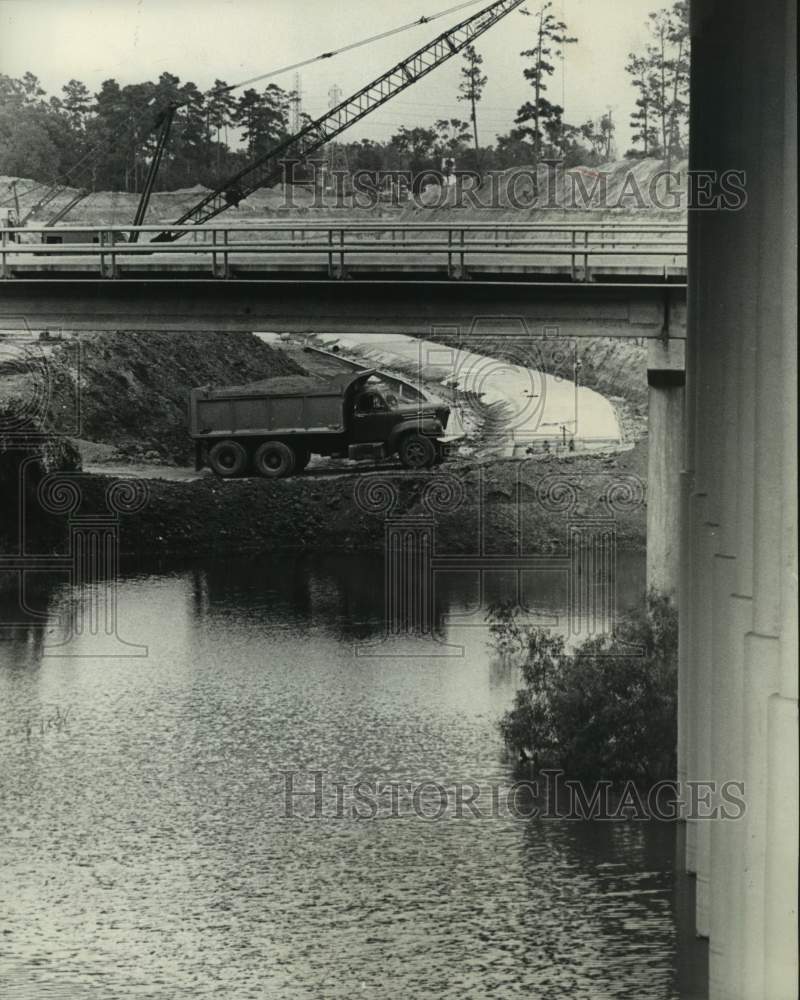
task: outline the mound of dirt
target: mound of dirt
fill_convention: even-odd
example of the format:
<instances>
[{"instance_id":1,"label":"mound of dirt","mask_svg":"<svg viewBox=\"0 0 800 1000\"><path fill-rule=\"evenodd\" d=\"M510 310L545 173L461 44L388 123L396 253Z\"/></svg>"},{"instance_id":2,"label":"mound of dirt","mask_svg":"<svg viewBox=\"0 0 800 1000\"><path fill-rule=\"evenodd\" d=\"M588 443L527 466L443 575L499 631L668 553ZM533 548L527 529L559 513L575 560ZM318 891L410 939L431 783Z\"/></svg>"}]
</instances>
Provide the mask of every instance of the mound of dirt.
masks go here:
<instances>
[{"instance_id":1,"label":"mound of dirt","mask_svg":"<svg viewBox=\"0 0 800 1000\"><path fill-rule=\"evenodd\" d=\"M671 170L676 176L668 183L666 161L648 159L618 161L590 168L583 166L564 170L541 164L537 171L530 165L523 165L490 175L474 193L466 182L461 189L455 184L445 189L433 184L402 210L402 220L411 223L422 216L428 221L450 221L455 213L463 220L499 222L560 222L618 220L680 222L685 219L687 200L686 178L687 162L673 163Z\"/></svg>"},{"instance_id":2,"label":"mound of dirt","mask_svg":"<svg viewBox=\"0 0 800 1000\"><path fill-rule=\"evenodd\" d=\"M78 225L83 223L92 225L131 224L137 208L140 196L136 194L117 191L97 191L89 194L75 205L63 221L62 225ZM157 192L153 194L146 221L153 224L162 219L173 220L198 201L208 190L197 184L197 187L167 192ZM16 178L0 176L0 193L5 204L12 204L6 191L10 191L10 183L16 182L21 217L34 209L47 190L47 186L27 178ZM32 226L42 225L56 213L67 205L78 193L78 188L64 187L42 208L32 212L28 224Z\"/></svg>"},{"instance_id":3,"label":"mound of dirt","mask_svg":"<svg viewBox=\"0 0 800 1000\"><path fill-rule=\"evenodd\" d=\"M521 165L498 173L484 183L476 197L482 207L474 205L453 187L443 190L433 184L408 204L361 207L341 201L335 193L317 194L302 185L294 185L288 200L281 185L256 190L224 215L225 222L302 218L307 220L396 218L411 222L420 219L450 221L455 213L462 219L492 221L576 220L585 212L593 222L603 218L667 219L678 222L686 212L686 161L672 164L671 168L678 178L667 191L666 161L651 159L618 161L593 167L581 167L554 171L544 163L539 166L536 183L538 195L534 192L534 167ZM93 192L77 204L61 224L120 225L131 224L139 202L139 194L114 191ZM151 226L176 220L211 190L199 185L167 192L153 192L145 222ZM22 216L42 197L45 187L29 179L0 176L0 194L15 180ZM29 221L31 225L40 225L71 200L78 190L67 186ZM7 193L2 200L9 205Z\"/></svg>"},{"instance_id":4,"label":"mound of dirt","mask_svg":"<svg viewBox=\"0 0 800 1000\"><path fill-rule=\"evenodd\" d=\"M57 389L51 407L57 412L61 395L73 391L78 378L81 410L81 439L115 446L121 455L187 464L194 453L187 426L189 390L193 387L239 384L283 375L306 374L303 368L280 352L265 344L252 334L228 333L194 333L117 331L84 336L78 373L72 351L60 350L54 354L54 364L61 367L61 378L54 380Z\"/></svg>"}]
</instances>

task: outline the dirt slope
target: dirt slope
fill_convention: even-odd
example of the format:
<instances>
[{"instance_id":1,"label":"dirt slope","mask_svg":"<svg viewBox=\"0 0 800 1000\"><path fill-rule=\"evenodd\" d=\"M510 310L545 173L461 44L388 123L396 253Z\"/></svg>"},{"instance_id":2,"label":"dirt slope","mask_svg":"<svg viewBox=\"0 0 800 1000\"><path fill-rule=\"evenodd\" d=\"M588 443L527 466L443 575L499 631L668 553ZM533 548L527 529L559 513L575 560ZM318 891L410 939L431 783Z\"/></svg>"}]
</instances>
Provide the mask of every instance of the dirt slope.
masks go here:
<instances>
[{"instance_id":1,"label":"dirt slope","mask_svg":"<svg viewBox=\"0 0 800 1000\"><path fill-rule=\"evenodd\" d=\"M193 333L116 331L83 337L79 376L67 350L56 352L54 363L62 366L53 405L56 411L62 394L68 394L75 379L79 377L82 424L80 438L113 445L124 455L189 463L193 452L187 429L188 394L191 387L239 384L280 375L304 374L304 370L295 362L250 334L226 333Z\"/></svg>"},{"instance_id":2,"label":"dirt slope","mask_svg":"<svg viewBox=\"0 0 800 1000\"><path fill-rule=\"evenodd\" d=\"M422 216L427 221L444 221L452 218L500 221L534 221L539 219L574 218L588 213L595 222L599 217L648 219L654 217L678 221L685 216L685 193L686 162L672 164L672 170L680 176L671 194L667 192L663 175L667 163L656 159L617 161L592 168L580 167L557 173L555 182L548 185L548 168L543 165L538 170L539 200L533 198L533 167L523 166L496 173L493 183L497 198L490 199L488 182L481 188L480 201L489 207L455 206L455 191L451 189L444 194L433 184L414 203L357 207L339 203L334 195L319 196L304 187L294 187L289 206L280 187L258 189L236 207L228 209L218 222L254 222L259 219L284 218L326 219L395 217L412 222ZM130 224L137 209L139 194L103 191L92 193L76 205L61 224ZM174 221L211 190L197 184L191 188L153 193L145 223L149 224ZM0 176L0 196L16 180L21 212L25 214L43 194L45 187L30 179ZM66 188L29 221L31 225L40 225L71 200L78 189ZM684 208L665 209L676 197Z\"/></svg>"}]
</instances>

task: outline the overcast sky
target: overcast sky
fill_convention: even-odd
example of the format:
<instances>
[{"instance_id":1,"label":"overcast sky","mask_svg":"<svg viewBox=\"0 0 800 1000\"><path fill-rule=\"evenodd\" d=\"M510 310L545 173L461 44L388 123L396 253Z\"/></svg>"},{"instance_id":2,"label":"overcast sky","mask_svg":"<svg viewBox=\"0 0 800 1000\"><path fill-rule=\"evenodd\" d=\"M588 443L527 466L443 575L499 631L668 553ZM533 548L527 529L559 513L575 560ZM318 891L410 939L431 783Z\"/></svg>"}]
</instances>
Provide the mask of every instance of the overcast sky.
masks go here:
<instances>
[{"instance_id":1,"label":"overcast sky","mask_svg":"<svg viewBox=\"0 0 800 1000\"><path fill-rule=\"evenodd\" d=\"M301 60L453 6L458 0L413 0L400 4L361 0L53 0L0 0L0 71L16 77L31 69L50 93L57 93L69 78L81 79L94 91L109 76L124 84L155 78L166 70L207 90L217 77L233 83ZM629 145L628 119L634 98L624 66L629 52L644 47L648 12L667 4L658 0L554 0L554 8L580 42L568 48L563 74L559 67L548 89L551 100L564 103L566 120L579 124L612 108L617 121L619 154ZM535 20L514 11L477 42L489 80L478 112L483 142L509 130L518 106L532 94L522 75L521 49L532 47ZM329 88L337 84L345 97L459 19L481 9L479 2L463 11L302 70L303 109L315 117L328 107ZM456 102L460 60L455 58L352 129L347 138L387 138L401 126L428 125L440 117L467 117L465 106ZM274 79L287 90L294 89L293 72ZM528 0L527 8L537 12L539 0Z\"/></svg>"}]
</instances>

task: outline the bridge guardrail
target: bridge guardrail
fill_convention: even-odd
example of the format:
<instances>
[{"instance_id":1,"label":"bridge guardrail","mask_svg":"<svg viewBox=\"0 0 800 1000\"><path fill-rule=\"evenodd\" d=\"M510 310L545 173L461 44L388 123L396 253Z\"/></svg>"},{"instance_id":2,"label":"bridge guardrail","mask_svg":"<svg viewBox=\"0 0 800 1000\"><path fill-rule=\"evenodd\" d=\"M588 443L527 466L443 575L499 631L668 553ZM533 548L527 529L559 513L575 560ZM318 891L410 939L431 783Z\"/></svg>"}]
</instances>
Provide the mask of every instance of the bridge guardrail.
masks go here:
<instances>
[{"instance_id":1,"label":"bridge guardrail","mask_svg":"<svg viewBox=\"0 0 800 1000\"><path fill-rule=\"evenodd\" d=\"M463 277L478 256L506 256L533 261L546 257L557 266L568 263L571 280L591 280L592 266L600 258L652 258L655 262L664 261L664 276L669 266L686 267L686 227L682 224L653 222L641 223L564 223L474 222L457 224L392 222L379 224L351 221L331 224L297 222L260 225L170 227L171 232L181 234L175 242L155 243L146 239L164 231L165 226L122 226L16 227L0 229L0 278L25 277L33 266L38 278L54 271L57 264L70 269L63 257L78 258L85 263L97 263L98 277L119 278L120 257L130 263L140 258L181 256L204 261L203 267L212 277L231 278L233 265L245 258L270 259L316 255L327 264L328 277L345 277L348 265L383 256L400 266L417 256L446 267L448 277ZM137 242L129 242L132 233L139 234ZM92 267L81 273L93 275Z\"/></svg>"}]
</instances>

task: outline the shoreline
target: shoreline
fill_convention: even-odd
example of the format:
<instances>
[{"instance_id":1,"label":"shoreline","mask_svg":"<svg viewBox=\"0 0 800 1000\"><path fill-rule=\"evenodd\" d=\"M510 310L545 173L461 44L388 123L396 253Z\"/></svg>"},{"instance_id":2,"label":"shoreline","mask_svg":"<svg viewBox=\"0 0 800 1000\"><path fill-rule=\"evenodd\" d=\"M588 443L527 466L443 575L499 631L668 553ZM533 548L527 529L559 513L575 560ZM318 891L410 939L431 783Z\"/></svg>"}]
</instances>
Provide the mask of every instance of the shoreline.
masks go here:
<instances>
[{"instance_id":1,"label":"shoreline","mask_svg":"<svg viewBox=\"0 0 800 1000\"><path fill-rule=\"evenodd\" d=\"M222 481L210 476L184 481L154 478L135 480L94 473L72 473L69 477L81 496L76 515L108 515L107 493L112 484L127 484L141 495L135 510L118 513L121 557L246 555L267 552L370 552L384 549L387 519L426 518L435 532L437 552L474 555L481 532L495 555L555 554L569 549L569 525L613 516L618 546L625 550L644 551L646 540L646 505L637 469L641 456L636 448L624 453L572 457L447 462L432 473L412 473L394 464L340 471L325 469L278 481L251 479ZM47 514L37 522L31 552L63 551L69 516ZM621 482L633 487L633 501L616 503Z\"/></svg>"}]
</instances>

